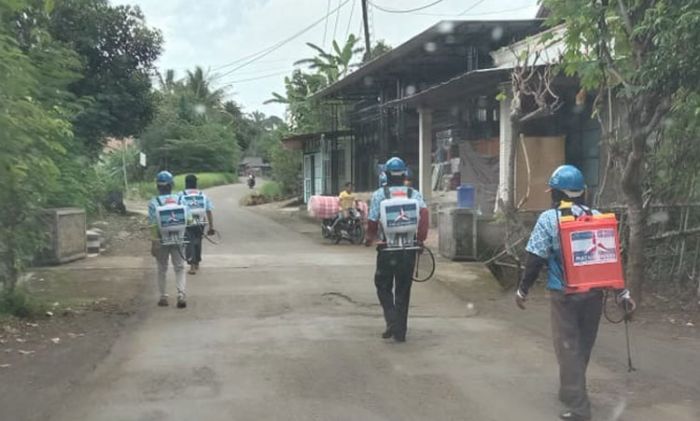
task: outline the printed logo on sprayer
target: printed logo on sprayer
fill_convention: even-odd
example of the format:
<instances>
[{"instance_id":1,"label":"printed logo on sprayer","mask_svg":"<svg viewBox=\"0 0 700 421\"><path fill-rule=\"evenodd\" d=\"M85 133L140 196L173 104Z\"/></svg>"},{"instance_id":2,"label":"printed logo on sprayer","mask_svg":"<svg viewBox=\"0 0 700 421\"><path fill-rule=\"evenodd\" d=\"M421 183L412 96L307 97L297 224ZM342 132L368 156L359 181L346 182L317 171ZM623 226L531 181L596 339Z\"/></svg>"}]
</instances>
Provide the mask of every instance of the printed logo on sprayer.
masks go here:
<instances>
[{"instance_id":1,"label":"printed logo on sprayer","mask_svg":"<svg viewBox=\"0 0 700 421\"><path fill-rule=\"evenodd\" d=\"M612 263L616 263L618 259L615 237L616 232L612 229L598 229L600 230L580 231L571 233L571 245L573 265L578 266L594 265Z\"/></svg>"}]
</instances>

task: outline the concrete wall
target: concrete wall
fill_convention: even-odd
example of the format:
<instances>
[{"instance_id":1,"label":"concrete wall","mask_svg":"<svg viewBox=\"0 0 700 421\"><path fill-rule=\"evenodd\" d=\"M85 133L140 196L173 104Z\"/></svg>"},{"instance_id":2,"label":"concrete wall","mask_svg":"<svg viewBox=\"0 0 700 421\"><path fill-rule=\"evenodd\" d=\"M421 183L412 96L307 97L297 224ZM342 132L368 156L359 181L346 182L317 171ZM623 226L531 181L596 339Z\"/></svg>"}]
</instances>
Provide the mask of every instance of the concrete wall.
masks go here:
<instances>
[{"instance_id":1,"label":"concrete wall","mask_svg":"<svg viewBox=\"0 0 700 421\"><path fill-rule=\"evenodd\" d=\"M83 209L73 208L46 209L43 219L47 236L46 245L43 252L40 257L40 263L47 264L60 264L86 257L86 214Z\"/></svg>"}]
</instances>

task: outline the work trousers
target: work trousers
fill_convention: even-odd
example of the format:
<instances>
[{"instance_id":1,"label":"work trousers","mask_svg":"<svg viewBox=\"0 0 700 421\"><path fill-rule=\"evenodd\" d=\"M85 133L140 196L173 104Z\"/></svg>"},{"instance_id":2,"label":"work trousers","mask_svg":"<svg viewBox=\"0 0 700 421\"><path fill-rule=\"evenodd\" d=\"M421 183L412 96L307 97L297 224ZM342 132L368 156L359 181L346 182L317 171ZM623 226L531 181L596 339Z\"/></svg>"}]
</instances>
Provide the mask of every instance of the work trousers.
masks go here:
<instances>
[{"instance_id":1,"label":"work trousers","mask_svg":"<svg viewBox=\"0 0 700 421\"><path fill-rule=\"evenodd\" d=\"M188 264L199 264L202 259L202 242L204 231L204 227L200 225L187 227L186 236L188 242L186 248L186 259Z\"/></svg>"},{"instance_id":2,"label":"work trousers","mask_svg":"<svg viewBox=\"0 0 700 421\"><path fill-rule=\"evenodd\" d=\"M184 268L183 247L178 245L161 245L156 255L157 267L157 279L160 296L163 297L167 296L166 289L166 278L168 266L168 261L171 260L174 270L178 297L185 297L186 281Z\"/></svg>"},{"instance_id":3,"label":"work trousers","mask_svg":"<svg viewBox=\"0 0 700 421\"><path fill-rule=\"evenodd\" d=\"M592 350L597 336L603 305L603 293L599 291L594 291L578 294L567 294L551 291L551 321L555 351L559 365L560 381L559 398L572 412L583 417L590 418L591 414L591 407L587 392L586 373Z\"/></svg>"},{"instance_id":4,"label":"work trousers","mask_svg":"<svg viewBox=\"0 0 700 421\"><path fill-rule=\"evenodd\" d=\"M407 321L416 255L416 251L383 251L379 250L377 258L377 266L375 274L375 284L379 301L382 307L387 327L391 329L395 337L405 337L407 329Z\"/></svg>"}]
</instances>

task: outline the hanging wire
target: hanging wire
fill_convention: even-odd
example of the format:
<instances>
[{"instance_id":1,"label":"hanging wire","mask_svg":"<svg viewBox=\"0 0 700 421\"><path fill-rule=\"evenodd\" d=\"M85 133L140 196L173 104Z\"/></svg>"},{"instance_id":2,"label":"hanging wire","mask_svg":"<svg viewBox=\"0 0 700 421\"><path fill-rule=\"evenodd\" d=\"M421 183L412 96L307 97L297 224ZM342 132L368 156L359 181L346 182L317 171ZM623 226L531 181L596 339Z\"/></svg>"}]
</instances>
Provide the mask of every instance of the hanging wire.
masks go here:
<instances>
[{"instance_id":1,"label":"hanging wire","mask_svg":"<svg viewBox=\"0 0 700 421\"><path fill-rule=\"evenodd\" d=\"M394 13L398 14L411 13L423 10L434 6L438 4L443 2L445 0L437 0L426 5L410 9L405 9L401 10L397 9L389 9L379 5L372 1L368 1L371 5L381 11L388 13Z\"/></svg>"}]
</instances>

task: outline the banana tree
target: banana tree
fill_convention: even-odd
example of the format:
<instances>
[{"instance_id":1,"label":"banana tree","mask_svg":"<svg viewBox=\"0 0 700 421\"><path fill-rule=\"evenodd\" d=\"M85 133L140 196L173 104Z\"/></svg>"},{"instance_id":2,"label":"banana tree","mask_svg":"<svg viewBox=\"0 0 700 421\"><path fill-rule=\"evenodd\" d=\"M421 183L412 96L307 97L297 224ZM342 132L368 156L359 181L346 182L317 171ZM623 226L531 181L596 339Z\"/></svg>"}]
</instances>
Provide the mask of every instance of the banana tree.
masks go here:
<instances>
[{"instance_id":1,"label":"banana tree","mask_svg":"<svg viewBox=\"0 0 700 421\"><path fill-rule=\"evenodd\" d=\"M347 75L349 71L353 68L352 62L356 55L362 52L364 49L356 47L360 40L354 35L350 34L342 47L334 40L332 44L332 50L327 52L322 48L315 44L311 43L306 44L318 53L317 56L300 60L294 63L296 65L308 65L309 69L314 70L323 75L328 83L333 83Z\"/></svg>"}]
</instances>

